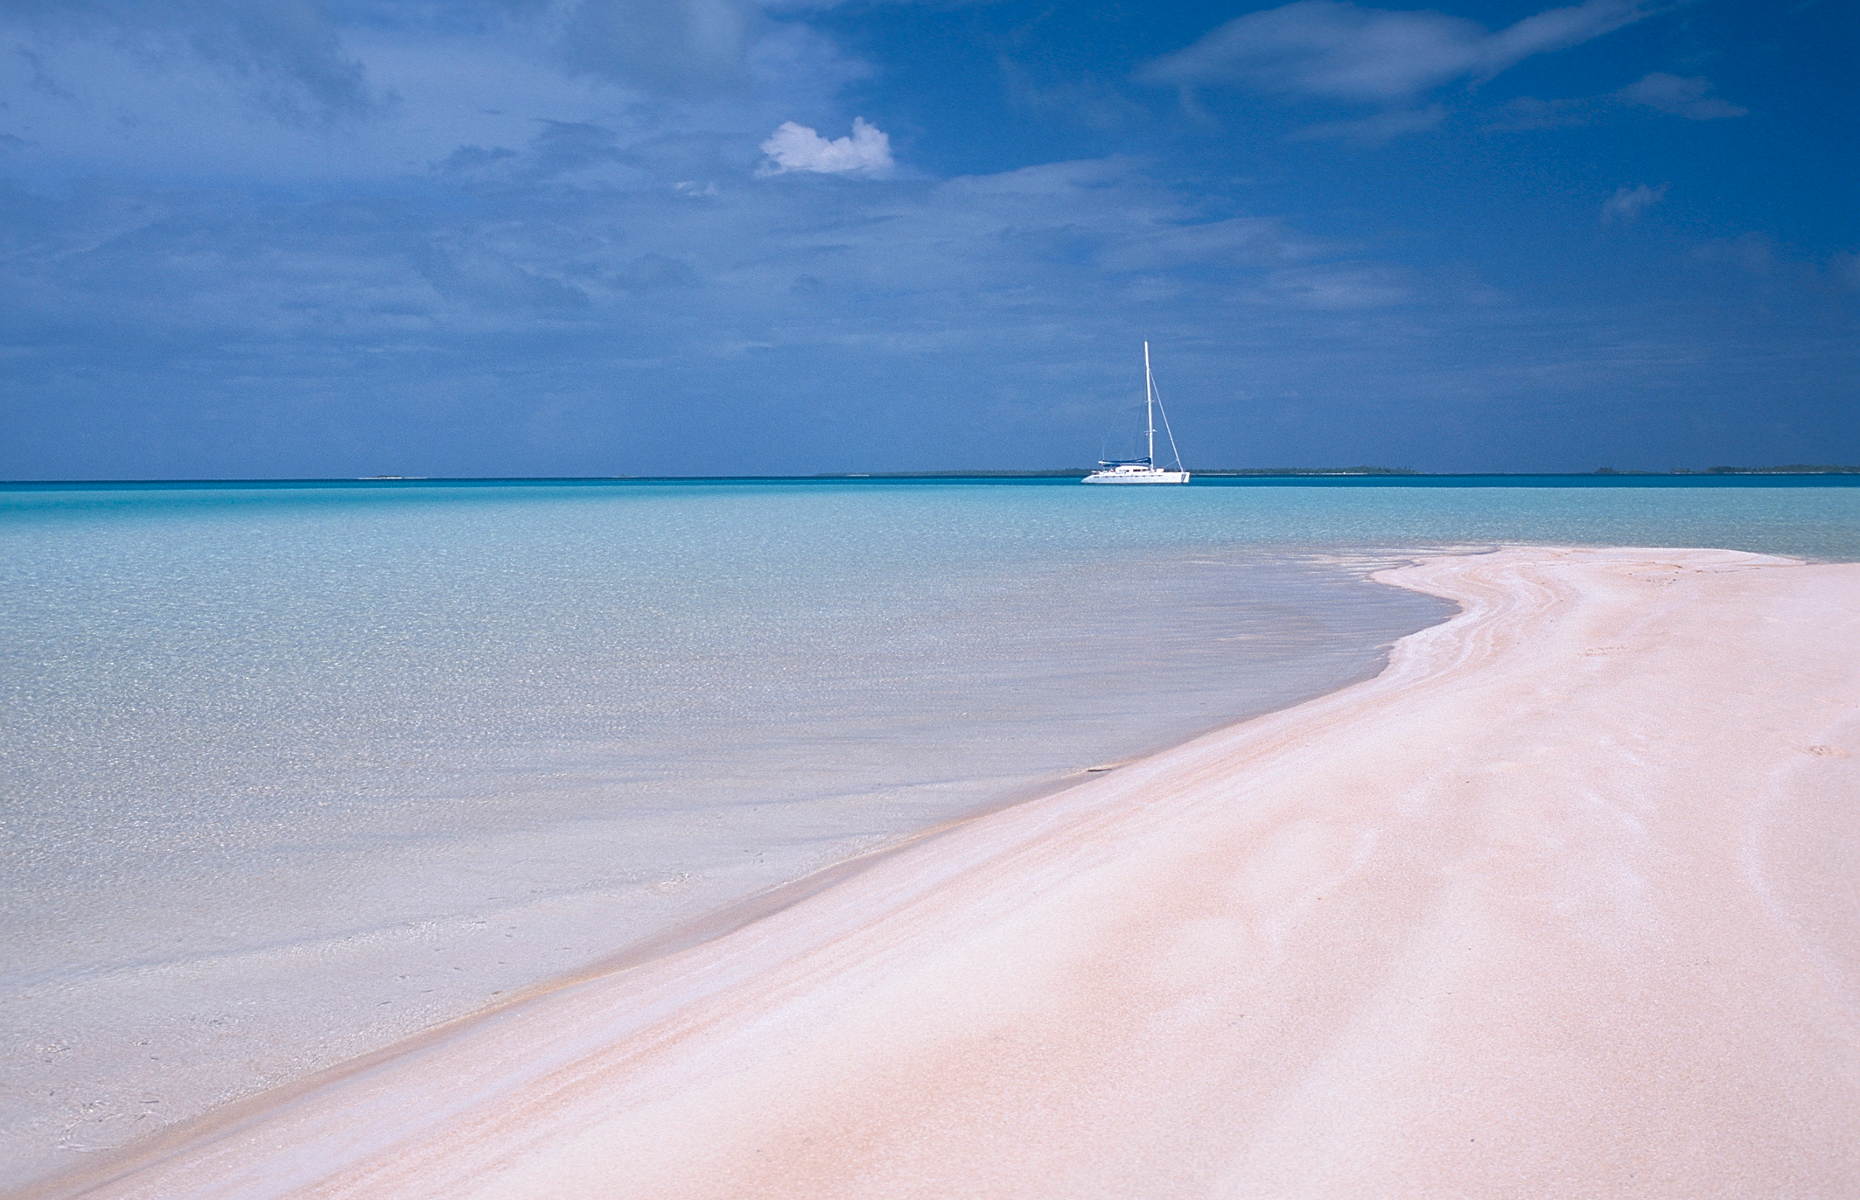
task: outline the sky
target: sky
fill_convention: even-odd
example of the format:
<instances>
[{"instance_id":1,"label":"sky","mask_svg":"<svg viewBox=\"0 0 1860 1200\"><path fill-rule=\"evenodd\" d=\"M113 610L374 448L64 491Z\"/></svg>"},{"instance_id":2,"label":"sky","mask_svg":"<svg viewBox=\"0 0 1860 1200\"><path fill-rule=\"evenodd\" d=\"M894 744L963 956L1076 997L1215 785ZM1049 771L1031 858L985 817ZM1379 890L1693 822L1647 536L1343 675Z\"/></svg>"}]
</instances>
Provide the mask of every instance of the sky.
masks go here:
<instances>
[{"instance_id":1,"label":"sky","mask_svg":"<svg viewBox=\"0 0 1860 1200\"><path fill-rule=\"evenodd\" d=\"M1279 5L1038 0L7 0L0 4L0 479L693 475L1074 467L1138 446L1143 340L1190 468L1379 465L1430 471L1656 469L1860 461L1860 6L1849 0L1470 0L1419 8L1308 0Z\"/></svg>"}]
</instances>

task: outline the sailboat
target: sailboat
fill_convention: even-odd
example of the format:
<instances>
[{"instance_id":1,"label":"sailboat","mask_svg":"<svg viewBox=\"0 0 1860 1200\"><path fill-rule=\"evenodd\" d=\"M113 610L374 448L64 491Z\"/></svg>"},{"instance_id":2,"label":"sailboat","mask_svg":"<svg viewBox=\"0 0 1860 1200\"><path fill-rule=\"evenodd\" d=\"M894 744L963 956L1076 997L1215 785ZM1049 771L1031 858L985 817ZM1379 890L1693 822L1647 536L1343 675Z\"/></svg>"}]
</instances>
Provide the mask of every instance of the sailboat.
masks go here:
<instances>
[{"instance_id":1,"label":"sailboat","mask_svg":"<svg viewBox=\"0 0 1860 1200\"><path fill-rule=\"evenodd\" d=\"M1180 484L1189 482L1190 473L1183 469L1167 417L1155 388L1151 369L1149 343L1145 340L1143 347L1146 408L1146 455L1139 459L1115 460L1099 460L1098 469L1085 476L1082 482L1089 484ZM1159 411L1175 465L1173 470L1159 468L1155 464L1155 421Z\"/></svg>"}]
</instances>

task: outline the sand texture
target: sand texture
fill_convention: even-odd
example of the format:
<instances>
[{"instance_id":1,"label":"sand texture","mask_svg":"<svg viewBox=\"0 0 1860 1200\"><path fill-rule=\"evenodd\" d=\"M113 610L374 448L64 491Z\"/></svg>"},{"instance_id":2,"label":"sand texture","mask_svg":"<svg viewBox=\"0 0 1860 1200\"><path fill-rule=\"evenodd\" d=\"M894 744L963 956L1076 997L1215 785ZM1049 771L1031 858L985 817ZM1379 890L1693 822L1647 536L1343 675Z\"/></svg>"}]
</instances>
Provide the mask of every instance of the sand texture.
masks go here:
<instances>
[{"instance_id":1,"label":"sand texture","mask_svg":"<svg viewBox=\"0 0 1860 1200\"><path fill-rule=\"evenodd\" d=\"M1461 616L1403 640L1377 679L1213 734L1042 798L924 838L769 915L696 946L545 990L294 1090L241 1106L46 1194L139 1197L648 1198L1855 1196L1860 1178L1860 565L1812 565L1730 551L1528 549L1429 560L1384 578L1462 603Z\"/></svg>"}]
</instances>

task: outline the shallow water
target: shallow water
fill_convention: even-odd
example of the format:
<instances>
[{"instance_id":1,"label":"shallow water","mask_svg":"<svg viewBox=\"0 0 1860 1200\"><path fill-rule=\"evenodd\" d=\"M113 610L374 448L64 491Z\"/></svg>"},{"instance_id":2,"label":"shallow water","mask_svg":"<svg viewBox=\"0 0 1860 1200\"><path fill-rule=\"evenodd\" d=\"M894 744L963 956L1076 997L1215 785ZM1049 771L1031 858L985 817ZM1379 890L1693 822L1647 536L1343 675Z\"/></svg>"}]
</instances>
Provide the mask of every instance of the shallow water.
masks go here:
<instances>
[{"instance_id":1,"label":"shallow water","mask_svg":"<svg viewBox=\"0 0 1860 1200\"><path fill-rule=\"evenodd\" d=\"M1366 570L1425 546L1518 541L1731 546L1833 558L1860 557L1860 487L1226 486L1106 491L1061 484L863 483L15 488L0 492L0 761L5 761L0 906L7 949L0 971L0 1156L20 1179L463 1012L736 898L1080 769L1328 690L1373 671L1389 641L1446 615L1436 601L1363 582Z\"/></svg>"}]
</instances>

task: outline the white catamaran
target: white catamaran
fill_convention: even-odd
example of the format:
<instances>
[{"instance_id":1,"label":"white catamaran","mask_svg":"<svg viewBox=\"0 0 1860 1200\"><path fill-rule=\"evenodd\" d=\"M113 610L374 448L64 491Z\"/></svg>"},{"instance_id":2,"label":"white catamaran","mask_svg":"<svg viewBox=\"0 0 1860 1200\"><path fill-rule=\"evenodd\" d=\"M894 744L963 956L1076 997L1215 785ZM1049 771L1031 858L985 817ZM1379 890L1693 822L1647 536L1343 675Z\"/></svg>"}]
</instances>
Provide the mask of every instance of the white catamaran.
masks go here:
<instances>
[{"instance_id":1,"label":"white catamaran","mask_svg":"<svg viewBox=\"0 0 1860 1200\"><path fill-rule=\"evenodd\" d=\"M1100 460L1098 469L1085 476L1082 482L1089 484L1180 484L1189 482L1190 473L1183 469L1167 417L1155 388L1150 363L1149 342L1143 343L1146 410L1147 452L1143 458L1124 460ZM1163 425L1175 465L1171 471L1155 466L1155 419L1158 412L1162 415Z\"/></svg>"}]
</instances>

